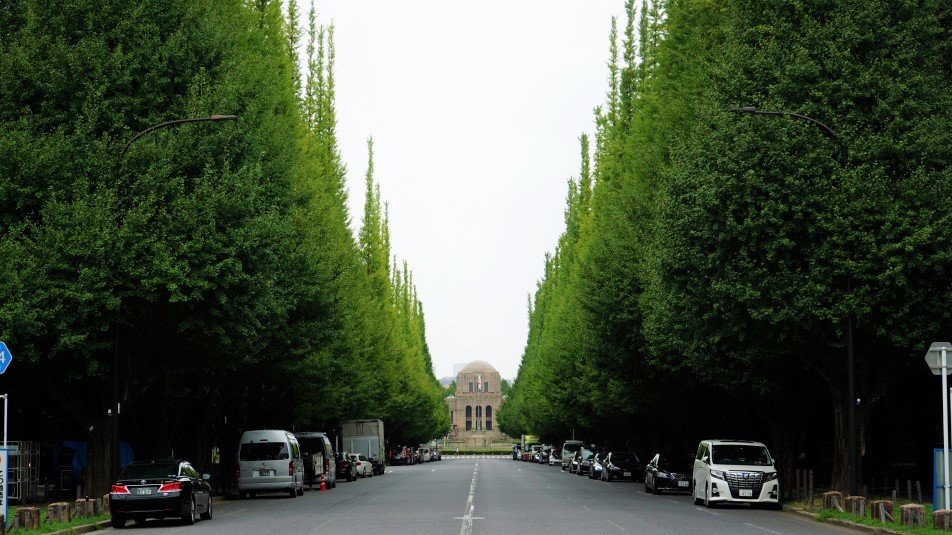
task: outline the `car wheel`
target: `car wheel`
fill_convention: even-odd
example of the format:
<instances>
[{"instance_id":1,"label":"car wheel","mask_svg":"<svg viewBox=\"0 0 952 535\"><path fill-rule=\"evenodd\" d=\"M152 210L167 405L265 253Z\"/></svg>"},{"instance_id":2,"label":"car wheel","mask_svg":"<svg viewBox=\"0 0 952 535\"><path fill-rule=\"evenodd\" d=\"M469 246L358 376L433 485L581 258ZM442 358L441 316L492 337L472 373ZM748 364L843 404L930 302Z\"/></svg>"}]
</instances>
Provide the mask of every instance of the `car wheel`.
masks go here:
<instances>
[{"instance_id":1,"label":"car wheel","mask_svg":"<svg viewBox=\"0 0 952 535\"><path fill-rule=\"evenodd\" d=\"M331 482L330 488L332 489L336 488L336 477L335 480Z\"/></svg>"},{"instance_id":2,"label":"car wheel","mask_svg":"<svg viewBox=\"0 0 952 535\"><path fill-rule=\"evenodd\" d=\"M606 480L607 482L611 482L612 480L612 473L611 471L607 471L606 474Z\"/></svg>"},{"instance_id":3,"label":"car wheel","mask_svg":"<svg viewBox=\"0 0 952 535\"><path fill-rule=\"evenodd\" d=\"M297 495L299 496L303 496L304 494L303 482L301 486L297 491Z\"/></svg>"},{"instance_id":4,"label":"car wheel","mask_svg":"<svg viewBox=\"0 0 952 535\"><path fill-rule=\"evenodd\" d=\"M200 515L202 520L211 520L213 515L213 500L210 495L208 499L207 510Z\"/></svg>"},{"instance_id":5,"label":"car wheel","mask_svg":"<svg viewBox=\"0 0 952 535\"><path fill-rule=\"evenodd\" d=\"M652 490L652 494L656 495L660 495L661 494L661 490L659 488L657 483L657 479L655 479L654 481L653 479Z\"/></svg>"},{"instance_id":6,"label":"car wheel","mask_svg":"<svg viewBox=\"0 0 952 535\"><path fill-rule=\"evenodd\" d=\"M110 520L111 528L117 529L121 529L125 527L126 519L122 516L117 514L113 514Z\"/></svg>"},{"instance_id":7,"label":"car wheel","mask_svg":"<svg viewBox=\"0 0 952 535\"><path fill-rule=\"evenodd\" d=\"M256 495L256 491L248 491L248 496L251 498L255 498L257 494Z\"/></svg>"},{"instance_id":8,"label":"car wheel","mask_svg":"<svg viewBox=\"0 0 952 535\"><path fill-rule=\"evenodd\" d=\"M245 499L249 496L248 495L246 491L239 491L239 499Z\"/></svg>"},{"instance_id":9,"label":"car wheel","mask_svg":"<svg viewBox=\"0 0 952 535\"><path fill-rule=\"evenodd\" d=\"M562 471L565 471L566 469L564 465L562 465L561 468Z\"/></svg>"},{"instance_id":10,"label":"car wheel","mask_svg":"<svg viewBox=\"0 0 952 535\"><path fill-rule=\"evenodd\" d=\"M195 523L196 503L194 494L189 501L189 509L186 513L182 515L181 519L184 524L188 525L192 525Z\"/></svg>"},{"instance_id":11,"label":"car wheel","mask_svg":"<svg viewBox=\"0 0 952 535\"><path fill-rule=\"evenodd\" d=\"M700 505L704 502L703 501L697 497L696 486L696 482L695 480L692 484L692 492L693 504L696 505Z\"/></svg>"},{"instance_id":12,"label":"car wheel","mask_svg":"<svg viewBox=\"0 0 952 535\"><path fill-rule=\"evenodd\" d=\"M289 491L289 497L292 498L296 498L297 496L297 490L296 485L292 484L292 485Z\"/></svg>"}]
</instances>

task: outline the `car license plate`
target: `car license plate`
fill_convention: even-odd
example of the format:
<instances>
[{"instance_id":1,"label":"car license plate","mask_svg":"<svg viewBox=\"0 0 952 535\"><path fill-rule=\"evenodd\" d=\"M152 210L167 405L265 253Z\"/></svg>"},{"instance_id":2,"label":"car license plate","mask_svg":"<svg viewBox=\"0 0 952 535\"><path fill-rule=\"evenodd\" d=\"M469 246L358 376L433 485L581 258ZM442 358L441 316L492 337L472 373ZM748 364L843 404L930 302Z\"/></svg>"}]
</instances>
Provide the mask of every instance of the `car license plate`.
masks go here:
<instances>
[{"instance_id":1,"label":"car license plate","mask_svg":"<svg viewBox=\"0 0 952 535\"><path fill-rule=\"evenodd\" d=\"M623 472L623 477L629 477L631 476L631 472Z\"/></svg>"},{"instance_id":2,"label":"car license plate","mask_svg":"<svg viewBox=\"0 0 952 535\"><path fill-rule=\"evenodd\" d=\"M258 472L259 476L270 476L271 474L271 470L269 469L259 469Z\"/></svg>"},{"instance_id":3,"label":"car license plate","mask_svg":"<svg viewBox=\"0 0 952 535\"><path fill-rule=\"evenodd\" d=\"M750 489L739 489L739 496L744 497L752 497L752 490Z\"/></svg>"},{"instance_id":4,"label":"car license plate","mask_svg":"<svg viewBox=\"0 0 952 535\"><path fill-rule=\"evenodd\" d=\"M150 487L143 487L141 488L135 488L134 490L134 494L139 495L149 495L153 494L153 489Z\"/></svg>"},{"instance_id":5,"label":"car license plate","mask_svg":"<svg viewBox=\"0 0 952 535\"><path fill-rule=\"evenodd\" d=\"M689 483L688 481L678 481L678 486L681 487L688 487Z\"/></svg>"}]
</instances>

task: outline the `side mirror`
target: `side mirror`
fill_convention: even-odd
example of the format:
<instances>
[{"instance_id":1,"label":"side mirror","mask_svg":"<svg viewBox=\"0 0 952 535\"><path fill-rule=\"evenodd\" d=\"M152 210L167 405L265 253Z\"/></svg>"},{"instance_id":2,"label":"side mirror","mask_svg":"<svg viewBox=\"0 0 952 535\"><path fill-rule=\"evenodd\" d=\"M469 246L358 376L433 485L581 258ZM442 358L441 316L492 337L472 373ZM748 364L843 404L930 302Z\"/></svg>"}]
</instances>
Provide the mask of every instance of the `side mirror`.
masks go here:
<instances>
[{"instance_id":1,"label":"side mirror","mask_svg":"<svg viewBox=\"0 0 952 535\"><path fill-rule=\"evenodd\" d=\"M702 462L707 463L708 463L709 459L709 457L708 455L704 455L702 458Z\"/></svg>"},{"instance_id":2,"label":"side mirror","mask_svg":"<svg viewBox=\"0 0 952 535\"><path fill-rule=\"evenodd\" d=\"M209 481L211 478L210 474L206 473L203 473L202 475L202 479L206 481Z\"/></svg>"}]
</instances>

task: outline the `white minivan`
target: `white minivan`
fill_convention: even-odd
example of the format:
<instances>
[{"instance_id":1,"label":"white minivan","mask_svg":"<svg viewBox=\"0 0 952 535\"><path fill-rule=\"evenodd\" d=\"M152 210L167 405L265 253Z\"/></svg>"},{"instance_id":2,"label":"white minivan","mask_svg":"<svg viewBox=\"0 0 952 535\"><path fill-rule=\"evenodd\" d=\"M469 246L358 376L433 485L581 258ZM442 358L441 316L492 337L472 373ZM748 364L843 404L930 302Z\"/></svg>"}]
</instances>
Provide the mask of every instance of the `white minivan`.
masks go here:
<instances>
[{"instance_id":1,"label":"white minivan","mask_svg":"<svg viewBox=\"0 0 952 535\"><path fill-rule=\"evenodd\" d=\"M283 430L255 430L244 432L239 442L237 475L240 498L253 497L259 492L286 492L292 498L303 494L304 466L300 446L293 434Z\"/></svg>"},{"instance_id":2,"label":"white minivan","mask_svg":"<svg viewBox=\"0 0 952 535\"><path fill-rule=\"evenodd\" d=\"M763 443L744 440L709 440L700 441L694 462L692 485L692 494L695 504L703 504L709 508L720 502L764 504L771 508L780 509L778 475L774 461Z\"/></svg>"}]
</instances>

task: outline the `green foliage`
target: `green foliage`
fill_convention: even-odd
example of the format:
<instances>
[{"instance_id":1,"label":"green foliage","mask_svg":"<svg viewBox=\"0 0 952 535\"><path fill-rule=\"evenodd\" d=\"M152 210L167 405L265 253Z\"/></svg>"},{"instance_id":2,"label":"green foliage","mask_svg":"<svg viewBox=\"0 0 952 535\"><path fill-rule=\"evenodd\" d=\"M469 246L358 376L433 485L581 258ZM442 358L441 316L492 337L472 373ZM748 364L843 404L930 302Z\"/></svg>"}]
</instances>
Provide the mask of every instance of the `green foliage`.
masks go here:
<instances>
[{"instance_id":1,"label":"green foliage","mask_svg":"<svg viewBox=\"0 0 952 535\"><path fill-rule=\"evenodd\" d=\"M442 435L450 424L426 345L423 312L408 268L392 271L378 189L358 240L350 230L344 168L336 143L333 27L317 28L312 11L307 36L308 63L302 85L296 57L301 38L296 2L284 17L280 2L87 2L52 3L18 0L0 9L0 252L7 259L0 273L0 338L13 347L20 363L5 376L34 400L29 421L56 422L62 435L106 444L112 377L118 374L124 416L119 430L141 456L166 455L172 450L204 463L209 442L230 449L236 430L260 426L334 429L342 418L383 418L393 441L418 442ZM190 124L159 130L140 138L117 163L125 142L142 129L166 120L224 113L240 116L236 122ZM93 489L106 481L107 450L93 448L91 469ZM112 366L117 342L119 367Z\"/></svg>"},{"instance_id":2,"label":"green foliage","mask_svg":"<svg viewBox=\"0 0 952 535\"><path fill-rule=\"evenodd\" d=\"M570 429L595 439L627 445L646 440L634 432L637 423L683 420L684 392L719 401L711 410L731 414L734 403L756 405L771 424L779 458L787 463L803 417L784 398L816 384L833 400L834 487L845 481L846 318L855 318L861 422L867 422L898 377L908 376L921 350L950 327L951 314L928 303L948 297L952 263L940 244L950 242L949 215L933 202L950 194L950 101L948 15L940 2L926 0L901 7L883 2L644 1L637 11L629 0L619 66L616 21L611 21L608 101L596 113L594 187L583 186L589 151L583 149L581 181L570 181L565 228L530 304L529 335L519 375L499 419L506 433L537 432L562 439ZM831 126L849 149L850 161L841 168L837 144L810 123L775 117L731 114L729 108L748 105L809 115ZM731 396L703 396L730 390Z\"/></svg>"}]
</instances>

